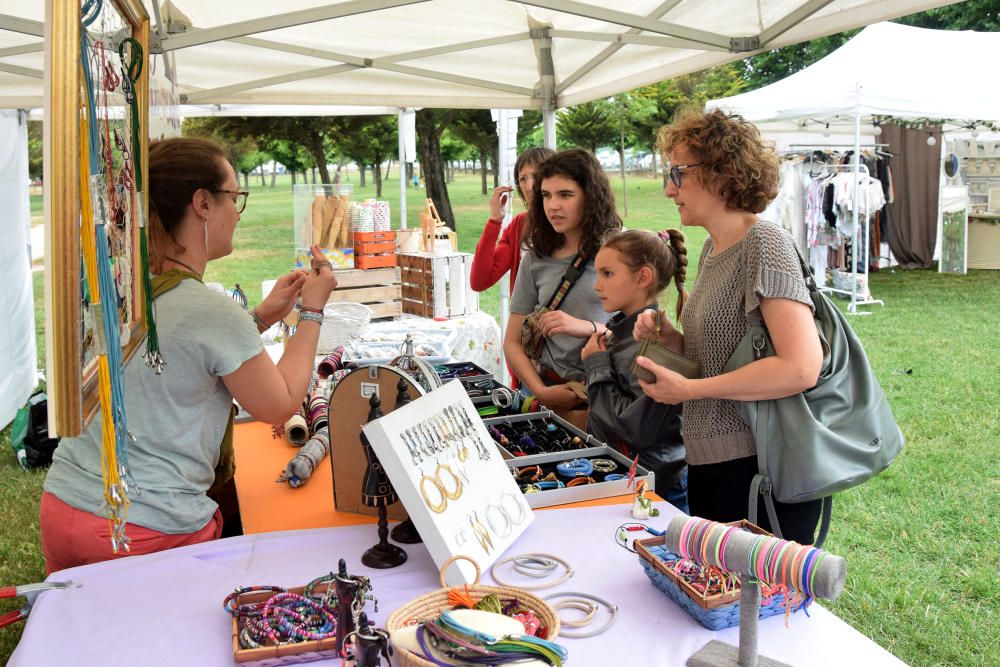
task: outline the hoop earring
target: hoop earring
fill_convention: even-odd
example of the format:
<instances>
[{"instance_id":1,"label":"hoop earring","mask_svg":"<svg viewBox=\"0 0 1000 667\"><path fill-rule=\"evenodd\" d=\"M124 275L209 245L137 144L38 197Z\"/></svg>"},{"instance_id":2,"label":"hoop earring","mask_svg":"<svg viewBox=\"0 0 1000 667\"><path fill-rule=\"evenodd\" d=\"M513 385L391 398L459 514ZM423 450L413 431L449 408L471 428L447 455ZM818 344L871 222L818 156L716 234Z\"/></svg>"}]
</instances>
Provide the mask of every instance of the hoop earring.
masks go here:
<instances>
[{"instance_id":1,"label":"hoop earring","mask_svg":"<svg viewBox=\"0 0 1000 667\"><path fill-rule=\"evenodd\" d=\"M441 513L446 509L448 502L447 494L439 481L432 477L423 475L420 481L420 492L425 503L432 512ZM428 481L440 493L440 503L432 503L427 493L425 485Z\"/></svg>"},{"instance_id":2,"label":"hoop earring","mask_svg":"<svg viewBox=\"0 0 1000 667\"><path fill-rule=\"evenodd\" d=\"M439 464L436 469L433 480L448 500L456 500L461 497L463 490L462 482L447 464ZM454 482L455 488L449 492L443 483L443 481L440 477L440 470L446 471L450 475Z\"/></svg>"}]
</instances>

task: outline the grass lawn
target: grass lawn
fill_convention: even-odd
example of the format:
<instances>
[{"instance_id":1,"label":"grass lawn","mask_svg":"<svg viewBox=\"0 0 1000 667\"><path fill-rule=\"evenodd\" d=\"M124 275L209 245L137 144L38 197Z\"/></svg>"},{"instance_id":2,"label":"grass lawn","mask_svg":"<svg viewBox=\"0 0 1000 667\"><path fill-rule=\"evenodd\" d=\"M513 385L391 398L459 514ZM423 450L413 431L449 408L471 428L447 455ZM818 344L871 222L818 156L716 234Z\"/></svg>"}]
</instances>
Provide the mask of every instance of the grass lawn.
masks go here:
<instances>
[{"instance_id":1,"label":"grass lawn","mask_svg":"<svg viewBox=\"0 0 1000 667\"><path fill-rule=\"evenodd\" d=\"M994 665L1000 636L1000 468L1000 345L995 341L1000 322L1000 273L976 270L965 276L940 275L932 271L883 271L871 276L872 293L886 302L886 307L870 307L874 315L849 319L861 337L907 439L907 447L890 469L877 479L838 496L828 550L847 558L849 575L844 595L834 603L826 603L836 614L905 661L914 665ZM237 232L234 255L214 263L206 278L230 286L239 280L253 303L260 299L260 282L292 268L291 194L287 178L274 191L250 180L252 195ZM23 584L44 579L44 564L39 547L38 502L44 473L20 471L9 451L9 429L0 433L0 585ZM659 181L633 176L629 182L627 226L654 229L678 225L674 207L663 199ZM461 175L449 187L458 224L460 250L473 251L485 220L487 197L480 193L478 175ZM0 659L6 660L20 637L21 625L0 629ZM703 229L688 231L691 285L704 235ZM413 227L423 206L423 190L408 191L408 220ZM483 294L480 307L496 316L500 308L497 287ZM396 214L399 186L394 172L383 192ZM42 329L42 274L34 276L39 336ZM355 198L375 196L372 185L355 189ZM3 600L0 613L19 607L21 600ZM620 180L611 178L620 194ZM40 338L39 359L45 359Z\"/></svg>"}]
</instances>

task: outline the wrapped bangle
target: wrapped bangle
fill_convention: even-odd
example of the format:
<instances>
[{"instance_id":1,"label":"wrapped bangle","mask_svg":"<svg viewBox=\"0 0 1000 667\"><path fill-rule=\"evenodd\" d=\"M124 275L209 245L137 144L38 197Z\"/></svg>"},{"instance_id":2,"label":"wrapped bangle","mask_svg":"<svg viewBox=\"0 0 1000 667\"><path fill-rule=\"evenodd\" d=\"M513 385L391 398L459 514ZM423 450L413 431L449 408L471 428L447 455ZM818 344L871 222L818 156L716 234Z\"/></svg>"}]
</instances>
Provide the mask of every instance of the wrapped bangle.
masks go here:
<instances>
[{"instance_id":1,"label":"wrapped bangle","mask_svg":"<svg viewBox=\"0 0 1000 667\"><path fill-rule=\"evenodd\" d=\"M303 306L299 306L298 309L301 313L314 313L322 315L324 313L323 309Z\"/></svg>"},{"instance_id":2,"label":"wrapped bangle","mask_svg":"<svg viewBox=\"0 0 1000 667\"><path fill-rule=\"evenodd\" d=\"M319 324L322 326L324 319L324 315L317 313L308 311L304 311L299 313L299 325L303 322L314 322Z\"/></svg>"},{"instance_id":3,"label":"wrapped bangle","mask_svg":"<svg viewBox=\"0 0 1000 667\"><path fill-rule=\"evenodd\" d=\"M541 478L543 473L542 469L537 465L533 466L517 469L515 473L515 479L519 482L535 482Z\"/></svg>"},{"instance_id":4,"label":"wrapped bangle","mask_svg":"<svg viewBox=\"0 0 1000 667\"><path fill-rule=\"evenodd\" d=\"M574 571L567 561L559 557L545 553L526 553L505 558L494 563L490 571L491 576L496 584L500 586L513 586L525 590L539 590L557 586L573 576ZM499 568L509 562L515 563L515 567L526 561L542 564L553 562L563 566L564 571L558 579L537 584L507 584L497 577L497 572ZM541 578L534 575L528 575L537 578Z\"/></svg>"},{"instance_id":5,"label":"wrapped bangle","mask_svg":"<svg viewBox=\"0 0 1000 667\"><path fill-rule=\"evenodd\" d=\"M572 459L574 460L564 462L557 464L556 469L559 474L565 477L585 477L590 475L595 470L593 465L588 459Z\"/></svg>"},{"instance_id":6,"label":"wrapped bangle","mask_svg":"<svg viewBox=\"0 0 1000 667\"><path fill-rule=\"evenodd\" d=\"M610 459L604 458L596 458L591 460L594 472L612 472L617 468L617 464Z\"/></svg>"},{"instance_id":7,"label":"wrapped bangle","mask_svg":"<svg viewBox=\"0 0 1000 667\"><path fill-rule=\"evenodd\" d=\"M566 485L568 487L573 487L581 485L587 485L597 483L592 477L588 476L585 477L581 476L580 477L576 477L569 481Z\"/></svg>"},{"instance_id":8,"label":"wrapped bangle","mask_svg":"<svg viewBox=\"0 0 1000 667\"><path fill-rule=\"evenodd\" d=\"M257 327L259 333L262 333L270 328L259 316L256 312L255 308L250 311L251 317Z\"/></svg>"}]
</instances>

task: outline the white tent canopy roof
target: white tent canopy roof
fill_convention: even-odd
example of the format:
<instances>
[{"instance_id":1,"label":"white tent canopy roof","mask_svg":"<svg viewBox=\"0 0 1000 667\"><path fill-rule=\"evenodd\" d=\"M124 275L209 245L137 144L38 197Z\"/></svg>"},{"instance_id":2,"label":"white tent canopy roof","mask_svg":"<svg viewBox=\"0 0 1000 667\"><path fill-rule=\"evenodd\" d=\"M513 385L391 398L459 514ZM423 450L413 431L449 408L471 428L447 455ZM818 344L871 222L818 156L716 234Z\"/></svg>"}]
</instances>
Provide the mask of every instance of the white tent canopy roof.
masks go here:
<instances>
[{"instance_id":1,"label":"white tent canopy roof","mask_svg":"<svg viewBox=\"0 0 1000 667\"><path fill-rule=\"evenodd\" d=\"M890 23L868 26L847 43L818 62L778 82L751 92L708 102L706 107L716 107L735 112L771 131L801 127L824 128L827 122L833 131L847 127L853 132L854 117L859 112L863 118L880 115L902 118L923 118L959 121L992 121L1000 119L1000 88L988 84L985 69L1000 58L1000 33L931 30Z\"/></svg>"},{"instance_id":2,"label":"white tent canopy roof","mask_svg":"<svg viewBox=\"0 0 1000 667\"><path fill-rule=\"evenodd\" d=\"M175 53L181 103L196 105L340 105L534 109L570 106L743 57L750 54L946 4L948 0L732 0L623 0L610 9L606 0L282 0L171 0L178 10L165 7L163 13L149 0L142 0L153 21L153 52ZM0 0L0 107L34 108L42 105L44 2ZM165 31L157 36L157 14Z\"/></svg>"}]
</instances>

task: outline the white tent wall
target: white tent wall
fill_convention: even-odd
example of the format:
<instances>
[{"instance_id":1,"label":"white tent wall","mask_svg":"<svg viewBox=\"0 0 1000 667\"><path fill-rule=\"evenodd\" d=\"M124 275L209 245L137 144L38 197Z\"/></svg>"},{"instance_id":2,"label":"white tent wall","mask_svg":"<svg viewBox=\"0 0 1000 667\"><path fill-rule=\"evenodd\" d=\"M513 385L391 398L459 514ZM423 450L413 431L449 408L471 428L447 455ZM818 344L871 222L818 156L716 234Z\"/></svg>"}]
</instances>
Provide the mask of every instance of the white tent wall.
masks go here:
<instances>
[{"instance_id":1,"label":"white tent wall","mask_svg":"<svg viewBox=\"0 0 1000 667\"><path fill-rule=\"evenodd\" d=\"M0 429L13 420L17 410L27 401L36 383L36 340L31 266L30 231L30 213L28 185L28 159L27 114L14 110L0 110L0 180L0 226L4 239L0 246L0 332Z\"/></svg>"}]
</instances>

